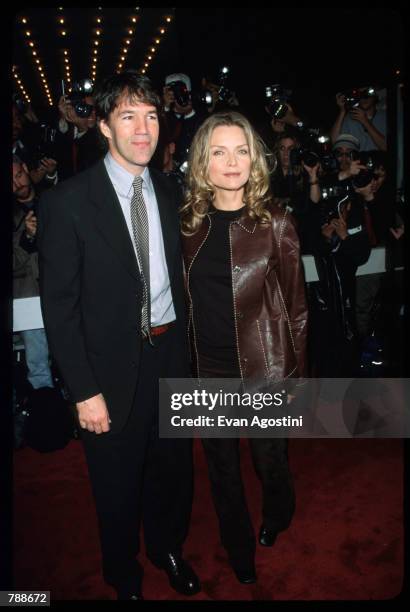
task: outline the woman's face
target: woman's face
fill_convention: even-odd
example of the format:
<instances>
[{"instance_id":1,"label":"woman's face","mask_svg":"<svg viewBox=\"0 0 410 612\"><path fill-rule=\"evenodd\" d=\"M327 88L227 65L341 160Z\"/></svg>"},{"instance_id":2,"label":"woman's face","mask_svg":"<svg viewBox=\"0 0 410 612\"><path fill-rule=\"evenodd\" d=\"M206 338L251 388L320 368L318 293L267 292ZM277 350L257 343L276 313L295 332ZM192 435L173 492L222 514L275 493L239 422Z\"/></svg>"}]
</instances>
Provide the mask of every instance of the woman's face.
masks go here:
<instances>
[{"instance_id":1,"label":"woman's face","mask_svg":"<svg viewBox=\"0 0 410 612\"><path fill-rule=\"evenodd\" d=\"M208 179L216 189L233 191L237 191L243 188L249 179L251 166L251 161L249 147L245 133L243 129L237 126L219 126L213 130L210 141L210 158L208 170Z\"/></svg>"},{"instance_id":2,"label":"woman's face","mask_svg":"<svg viewBox=\"0 0 410 612\"><path fill-rule=\"evenodd\" d=\"M383 166L379 166L381 167L376 168L374 172L374 176L375 176L374 180L371 182L373 183L372 188L373 193L377 192L385 181L386 179L386 172Z\"/></svg>"},{"instance_id":3,"label":"woman's face","mask_svg":"<svg viewBox=\"0 0 410 612\"><path fill-rule=\"evenodd\" d=\"M285 138L280 141L279 146L279 160L280 164L283 169L289 169L289 155L291 150L295 148L296 144L292 138Z\"/></svg>"}]
</instances>

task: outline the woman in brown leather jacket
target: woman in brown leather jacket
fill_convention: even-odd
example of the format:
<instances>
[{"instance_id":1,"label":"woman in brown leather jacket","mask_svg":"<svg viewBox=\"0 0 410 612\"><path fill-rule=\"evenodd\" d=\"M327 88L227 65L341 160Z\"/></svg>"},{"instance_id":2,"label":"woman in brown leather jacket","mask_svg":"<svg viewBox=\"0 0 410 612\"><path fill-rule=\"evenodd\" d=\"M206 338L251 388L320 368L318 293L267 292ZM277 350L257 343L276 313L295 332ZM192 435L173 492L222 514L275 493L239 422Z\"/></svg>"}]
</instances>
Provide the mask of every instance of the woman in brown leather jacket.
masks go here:
<instances>
[{"instance_id":1,"label":"woman in brown leather jacket","mask_svg":"<svg viewBox=\"0 0 410 612\"><path fill-rule=\"evenodd\" d=\"M293 222L287 210L281 210L273 203L269 188L269 175L263 143L244 116L234 112L212 114L199 128L191 145L185 202L182 208L182 232L188 299L190 308L189 329L195 374L207 378L264 379L268 384L304 375L307 311L298 239ZM238 580L244 584L256 581L255 560L256 541L246 502L240 470L239 439L203 438L203 444L208 464L213 497L219 521L222 542ZM259 534L260 545L272 546L278 533L289 526L295 507L294 490L287 459L287 440L278 438L264 439L250 439L253 462L263 490L263 518Z\"/></svg>"}]
</instances>

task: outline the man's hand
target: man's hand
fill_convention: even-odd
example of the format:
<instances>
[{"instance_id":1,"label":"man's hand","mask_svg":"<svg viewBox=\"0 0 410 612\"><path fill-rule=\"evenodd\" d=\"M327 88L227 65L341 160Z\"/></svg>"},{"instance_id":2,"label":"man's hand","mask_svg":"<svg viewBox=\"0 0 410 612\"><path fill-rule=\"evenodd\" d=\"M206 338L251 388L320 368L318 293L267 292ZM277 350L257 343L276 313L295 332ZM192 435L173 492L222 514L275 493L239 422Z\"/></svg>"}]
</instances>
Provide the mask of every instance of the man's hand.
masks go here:
<instances>
[{"instance_id":1,"label":"man's hand","mask_svg":"<svg viewBox=\"0 0 410 612\"><path fill-rule=\"evenodd\" d=\"M34 238L37 232L37 219L34 215L34 211L29 211L25 218L25 228L27 236L31 238Z\"/></svg>"},{"instance_id":2,"label":"man's hand","mask_svg":"<svg viewBox=\"0 0 410 612\"><path fill-rule=\"evenodd\" d=\"M58 107L60 114L61 118L70 123L75 123L78 118L72 105L70 101L67 100L65 96L61 96L59 100Z\"/></svg>"},{"instance_id":3,"label":"man's hand","mask_svg":"<svg viewBox=\"0 0 410 612\"><path fill-rule=\"evenodd\" d=\"M312 167L308 165L306 165L302 160L301 164L303 168L307 173L309 177L310 182L312 183L317 181L319 168L319 163L316 164Z\"/></svg>"},{"instance_id":4,"label":"man's hand","mask_svg":"<svg viewBox=\"0 0 410 612\"><path fill-rule=\"evenodd\" d=\"M343 216L343 213L339 213L339 218L337 219L333 219L330 223L333 227L335 229L336 233L342 240L346 239L348 235L346 222Z\"/></svg>"},{"instance_id":5,"label":"man's hand","mask_svg":"<svg viewBox=\"0 0 410 612\"><path fill-rule=\"evenodd\" d=\"M352 160L350 163L349 167L346 171L350 177L355 176L359 174L361 170L366 170L367 168L365 165L361 164L360 160Z\"/></svg>"},{"instance_id":6,"label":"man's hand","mask_svg":"<svg viewBox=\"0 0 410 612\"><path fill-rule=\"evenodd\" d=\"M30 171L30 177L32 181L36 184L40 182L46 175L51 175L55 172L57 165L57 161L53 159L49 158L43 158L40 162L39 167Z\"/></svg>"},{"instance_id":7,"label":"man's hand","mask_svg":"<svg viewBox=\"0 0 410 612\"><path fill-rule=\"evenodd\" d=\"M39 167L44 169L46 174L51 176L55 173L57 165L57 161L51 158L44 157L40 162L40 166Z\"/></svg>"},{"instance_id":8,"label":"man's hand","mask_svg":"<svg viewBox=\"0 0 410 612\"><path fill-rule=\"evenodd\" d=\"M328 240L330 240L333 233L334 233L335 229L331 223L325 223L321 228L321 232L324 237Z\"/></svg>"},{"instance_id":9,"label":"man's hand","mask_svg":"<svg viewBox=\"0 0 410 612\"><path fill-rule=\"evenodd\" d=\"M345 103L346 99L345 95L341 93L337 93L336 96L336 103L339 108L340 112L346 113L345 107Z\"/></svg>"},{"instance_id":10,"label":"man's hand","mask_svg":"<svg viewBox=\"0 0 410 612\"><path fill-rule=\"evenodd\" d=\"M77 412L78 412L79 421L81 428L86 429L90 432L94 432L98 434L109 431L111 422L105 400L101 393L84 401L76 403Z\"/></svg>"},{"instance_id":11,"label":"man's hand","mask_svg":"<svg viewBox=\"0 0 410 612\"><path fill-rule=\"evenodd\" d=\"M374 187L374 179L372 179L369 184L363 187L354 188L355 192L361 195L366 202L373 201L375 198L373 189Z\"/></svg>"},{"instance_id":12,"label":"man's hand","mask_svg":"<svg viewBox=\"0 0 410 612\"><path fill-rule=\"evenodd\" d=\"M364 110L359 107L356 107L351 110L349 114L352 119L359 122L365 127L370 124L370 122Z\"/></svg>"}]
</instances>

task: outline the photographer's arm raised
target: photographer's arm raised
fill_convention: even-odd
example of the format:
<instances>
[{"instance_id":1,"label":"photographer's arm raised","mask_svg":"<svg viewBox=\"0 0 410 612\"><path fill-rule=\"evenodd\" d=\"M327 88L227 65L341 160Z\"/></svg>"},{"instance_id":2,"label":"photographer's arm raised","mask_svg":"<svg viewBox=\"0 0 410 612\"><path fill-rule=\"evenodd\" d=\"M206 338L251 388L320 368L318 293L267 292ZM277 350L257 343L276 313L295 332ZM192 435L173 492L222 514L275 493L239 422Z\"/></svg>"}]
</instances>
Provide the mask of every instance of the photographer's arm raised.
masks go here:
<instances>
[{"instance_id":1,"label":"photographer's arm raised","mask_svg":"<svg viewBox=\"0 0 410 612\"><path fill-rule=\"evenodd\" d=\"M371 120L363 109L359 108L356 108L351 111L350 115L353 120L360 122L368 133L371 138L378 149L383 151L387 151L387 146L386 139L383 135L374 125Z\"/></svg>"},{"instance_id":2,"label":"photographer's arm raised","mask_svg":"<svg viewBox=\"0 0 410 612\"><path fill-rule=\"evenodd\" d=\"M334 124L333 125L330 131L330 137L333 145L340 133L342 125L346 115L345 104L345 96L339 92L336 96L336 102L339 109L339 113Z\"/></svg>"}]
</instances>

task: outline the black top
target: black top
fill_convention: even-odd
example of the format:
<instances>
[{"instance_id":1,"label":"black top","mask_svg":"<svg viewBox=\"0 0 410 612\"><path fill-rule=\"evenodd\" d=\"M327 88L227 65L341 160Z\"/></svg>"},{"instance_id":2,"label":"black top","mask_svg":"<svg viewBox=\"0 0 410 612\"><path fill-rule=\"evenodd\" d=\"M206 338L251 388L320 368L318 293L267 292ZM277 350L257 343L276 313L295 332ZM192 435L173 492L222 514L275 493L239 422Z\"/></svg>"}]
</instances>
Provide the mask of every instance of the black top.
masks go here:
<instances>
[{"instance_id":1,"label":"black top","mask_svg":"<svg viewBox=\"0 0 410 612\"><path fill-rule=\"evenodd\" d=\"M211 228L207 239L198 254L192 266L190 274L190 290L193 303L193 312L196 336L196 341L199 354L229 365L237 364L236 334L235 330L229 231L230 223L241 216L243 208L233 211L218 210L211 206Z\"/></svg>"}]
</instances>

